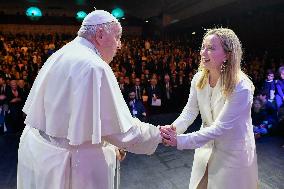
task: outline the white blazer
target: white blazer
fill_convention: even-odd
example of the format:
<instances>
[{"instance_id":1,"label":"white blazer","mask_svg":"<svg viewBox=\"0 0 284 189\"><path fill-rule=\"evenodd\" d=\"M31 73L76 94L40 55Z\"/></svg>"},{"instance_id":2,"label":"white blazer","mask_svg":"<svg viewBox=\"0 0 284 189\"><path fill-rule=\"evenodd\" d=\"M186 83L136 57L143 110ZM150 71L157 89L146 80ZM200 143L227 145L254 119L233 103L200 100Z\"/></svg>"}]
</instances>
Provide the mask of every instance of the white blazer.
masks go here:
<instances>
[{"instance_id":1,"label":"white blazer","mask_svg":"<svg viewBox=\"0 0 284 189\"><path fill-rule=\"evenodd\" d=\"M253 94L254 88L252 82L245 76L243 76L230 97L227 99L222 95L220 79L214 88L210 88L209 81L203 89L198 89L196 85L202 75L199 71L194 77L191 83L191 87L188 101L181 114L173 123L177 130L177 148L181 150L186 149L196 149L194 159L189 187L191 189L196 189L204 174L208 165L208 188L213 189L256 189L258 180L257 163L255 148L255 143L251 115L251 107L253 100ZM187 127L193 123L199 112L200 112L203 123L199 131L187 134L181 134L186 131Z\"/></svg>"}]
</instances>

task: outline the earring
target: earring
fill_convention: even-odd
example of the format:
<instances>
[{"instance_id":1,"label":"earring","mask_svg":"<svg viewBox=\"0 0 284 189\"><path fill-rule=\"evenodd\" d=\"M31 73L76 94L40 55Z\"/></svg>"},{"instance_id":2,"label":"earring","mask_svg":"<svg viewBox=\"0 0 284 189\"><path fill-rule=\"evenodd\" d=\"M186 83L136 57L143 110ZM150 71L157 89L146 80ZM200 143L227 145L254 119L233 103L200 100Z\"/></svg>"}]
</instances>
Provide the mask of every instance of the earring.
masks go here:
<instances>
[{"instance_id":1,"label":"earring","mask_svg":"<svg viewBox=\"0 0 284 189\"><path fill-rule=\"evenodd\" d=\"M222 65L221 66L221 72L224 72L226 68L227 64L228 61L226 60L224 60Z\"/></svg>"}]
</instances>

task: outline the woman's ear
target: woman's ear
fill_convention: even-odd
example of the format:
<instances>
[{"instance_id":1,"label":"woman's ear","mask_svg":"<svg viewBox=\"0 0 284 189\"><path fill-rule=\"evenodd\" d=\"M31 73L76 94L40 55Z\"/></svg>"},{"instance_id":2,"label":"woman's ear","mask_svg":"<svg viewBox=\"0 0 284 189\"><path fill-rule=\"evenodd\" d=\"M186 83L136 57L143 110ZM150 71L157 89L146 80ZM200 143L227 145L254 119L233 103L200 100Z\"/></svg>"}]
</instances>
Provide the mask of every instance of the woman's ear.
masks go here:
<instances>
[{"instance_id":1,"label":"woman's ear","mask_svg":"<svg viewBox=\"0 0 284 189\"><path fill-rule=\"evenodd\" d=\"M227 52L225 56L226 57L224 57L227 62L230 61L231 57L231 52Z\"/></svg>"}]
</instances>

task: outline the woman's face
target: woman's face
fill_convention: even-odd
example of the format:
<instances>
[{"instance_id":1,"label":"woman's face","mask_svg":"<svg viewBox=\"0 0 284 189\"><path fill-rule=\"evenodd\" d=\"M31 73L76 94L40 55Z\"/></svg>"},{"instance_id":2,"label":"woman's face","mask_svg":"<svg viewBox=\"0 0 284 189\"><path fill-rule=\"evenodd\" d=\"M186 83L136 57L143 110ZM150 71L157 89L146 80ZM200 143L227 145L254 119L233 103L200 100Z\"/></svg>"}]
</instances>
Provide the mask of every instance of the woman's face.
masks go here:
<instances>
[{"instance_id":1,"label":"woman's face","mask_svg":"<svg viewBox=\"0 0 284 189\"><path fill-rule=\"evenodd\" d=\"M223 63L223 62L227 60L227 57L225 52L221 44L221 41L217 35L213 34L214 35L210 35L204 38L201 49L200 54L201 58L201 62L205 67L207 69L210 71L214 71L213 70L217 71L221 71L221 66Z\"/></svg>"}]
</instances>

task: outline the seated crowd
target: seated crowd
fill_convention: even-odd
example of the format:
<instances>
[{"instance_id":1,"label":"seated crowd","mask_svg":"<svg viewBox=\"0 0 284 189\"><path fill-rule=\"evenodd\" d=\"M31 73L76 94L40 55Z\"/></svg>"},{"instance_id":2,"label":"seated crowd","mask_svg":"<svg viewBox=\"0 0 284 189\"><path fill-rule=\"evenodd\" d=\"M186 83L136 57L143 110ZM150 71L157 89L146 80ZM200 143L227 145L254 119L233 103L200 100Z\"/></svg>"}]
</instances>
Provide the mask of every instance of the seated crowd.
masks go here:
<instances>
[{"instance_id":1,"label":"seated crowd","mask_svg":"<svg viewBox=\"0 0 284 189\"><path fill-rule=\"evenodd\" d=\"M176 113L180 112L187 102L190 86L191 79L197 70L200 58L198 49L195 50L187 40L145 40L133 37L123 39L121 49L110 65L118 81L119 86L133 116L145 121L150 115L165 113ZM0 35L0 134L4 132L20 132L24 126L23 122L24 116L21 110L26 99L33 82L45 60L54 52L60 48L75 37L68 35L49 34L35 35L20 34L14 35L10 34ZM256 87L255 96L252 109L252 117L254 128L255 136L259 137L268 133L275 128L280 125L279 123L284 121L282 112L284 99L284 72L283 61L270 58L268 53L264 53L262 57L250 54L245 58L243 66L249 76L250 76Z\"/></svg>"}]
</instances>

